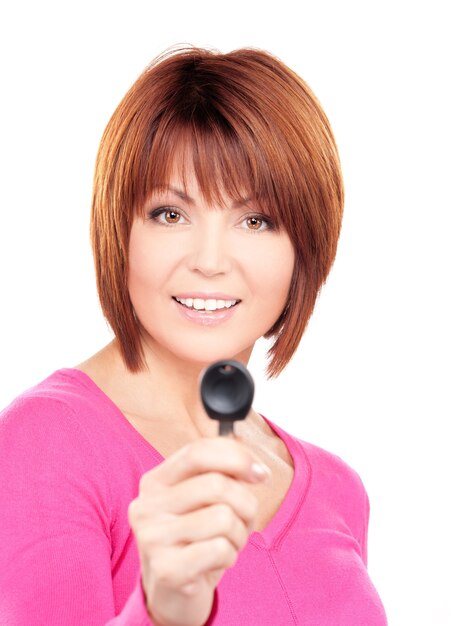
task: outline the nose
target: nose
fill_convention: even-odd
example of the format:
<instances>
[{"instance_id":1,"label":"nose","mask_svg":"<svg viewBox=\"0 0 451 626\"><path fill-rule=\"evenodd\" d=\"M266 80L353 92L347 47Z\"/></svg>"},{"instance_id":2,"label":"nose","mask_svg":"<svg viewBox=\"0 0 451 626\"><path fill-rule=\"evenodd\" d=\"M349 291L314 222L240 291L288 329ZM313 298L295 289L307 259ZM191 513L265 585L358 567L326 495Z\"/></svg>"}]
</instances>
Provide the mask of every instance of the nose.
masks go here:
<instances>
[{"instance_id":1,"label":"nose","mask_svg":"<svg viewBox=\"0 0 451 626\"><path fill-rule=\"evenodd\" d=\"M228 238L220 219L214 219L214 217L221 217L217 215L210 218L203 226L196 229L192 236L192 242L188 264L191 271L197 272L209 277L227 273L231 267L231 253Z\"/></svg>"}]
</instances>

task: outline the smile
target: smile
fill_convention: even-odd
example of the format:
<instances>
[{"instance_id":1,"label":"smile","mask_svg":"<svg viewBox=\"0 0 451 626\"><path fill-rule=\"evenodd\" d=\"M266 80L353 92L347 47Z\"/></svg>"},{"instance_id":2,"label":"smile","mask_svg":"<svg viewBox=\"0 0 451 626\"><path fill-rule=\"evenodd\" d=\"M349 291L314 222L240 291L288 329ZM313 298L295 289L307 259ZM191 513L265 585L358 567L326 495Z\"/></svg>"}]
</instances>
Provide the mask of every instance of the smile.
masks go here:
<instances>
[{"instance_id":1,"label":"smile","mask_svg":"<svg viewBox=\"0 0 451 626\"><path fill-rule=\"evenodd\" d=\"M211 299L193 298L181 298L173 297L177 302L190 309L193 309L199 311L214 311L224 309L228 309L236 305L240 300L227 300L217 299L209 298Z\"/></svg>"}]
</instances>

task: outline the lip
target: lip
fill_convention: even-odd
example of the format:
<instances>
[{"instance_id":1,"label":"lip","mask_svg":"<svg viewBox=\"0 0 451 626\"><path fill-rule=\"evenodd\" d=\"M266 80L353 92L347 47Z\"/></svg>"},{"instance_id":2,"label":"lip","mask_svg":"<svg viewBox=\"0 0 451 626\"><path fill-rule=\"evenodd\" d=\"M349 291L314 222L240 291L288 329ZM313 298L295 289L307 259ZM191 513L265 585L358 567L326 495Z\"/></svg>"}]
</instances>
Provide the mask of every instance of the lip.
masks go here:
<instances>
[{"instance_id":1,"label":"lip","mask_svg":"<svg viewBox=\"0 0 451 626\"><path fill-rule=\"evenodd\" d=\"M201 311L189 308L185 306L173 299L175 305L180 314L184 319L199 325L212 327L213 326L217 326L231 319L239 305L239 300L233 307L221 309L209 312L201 310ZM218 298L216 299L229 299L233 300L235 298ZM176 296L179 297L194 297L191 295L187 296ZM211 298L214 297L210 295Z\"/></svg>"},{"instance_id":2,"label":"lip","mask_svg":"<svg viewBox=\"0 0 451 626\"><path fill-rule=\"evenodd\" d=\"M179 298L185 299L189 298L196 299L201 299L205 300L209 299L224 300L235 300L240 303L240 299L234 296L227 294L216 292L212 293L198 292L184 292L176 295L172 298Z\"/></svg>"}]
</instances>

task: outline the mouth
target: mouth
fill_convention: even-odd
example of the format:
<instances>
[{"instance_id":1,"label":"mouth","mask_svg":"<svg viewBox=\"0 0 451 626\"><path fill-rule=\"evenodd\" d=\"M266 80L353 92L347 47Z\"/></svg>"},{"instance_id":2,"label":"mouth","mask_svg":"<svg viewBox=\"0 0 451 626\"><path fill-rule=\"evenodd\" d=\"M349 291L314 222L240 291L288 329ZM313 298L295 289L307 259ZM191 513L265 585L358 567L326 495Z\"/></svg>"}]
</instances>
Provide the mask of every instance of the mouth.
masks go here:
<instances>
[{"instance_id":1,"label":"mouth","mask_svg":"<svg viewBox=\"0 0 451 626\"><path fill-rule=\"evenodd\" d=\"M197 311L210 312L231 309L242 301L238 299L222 299L210 298L206 299L200 298L180 298L174 296L173 299L180 304L188 309Z\"/></svg>"}]
</instances>

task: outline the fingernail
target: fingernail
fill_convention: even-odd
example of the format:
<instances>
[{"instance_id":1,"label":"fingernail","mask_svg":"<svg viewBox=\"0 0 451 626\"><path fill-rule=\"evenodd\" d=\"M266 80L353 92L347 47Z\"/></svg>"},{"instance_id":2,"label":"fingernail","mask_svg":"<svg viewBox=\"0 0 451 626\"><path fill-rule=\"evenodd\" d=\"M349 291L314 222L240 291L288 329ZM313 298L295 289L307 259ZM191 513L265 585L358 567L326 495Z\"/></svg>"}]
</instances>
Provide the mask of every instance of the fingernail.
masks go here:
<instances>
[{"instance_id":1,"label":"fingernail","mask_svg":"<svg viewBox=\"0 0 451 626\"><path fill-rule=\"evenodd\" d=\"M252 477L257 480L260 481L264 479L269 478L271 474L271 470L266 464L256 462L251 465L251 469Z\"/></svg>"}]
</instances>

